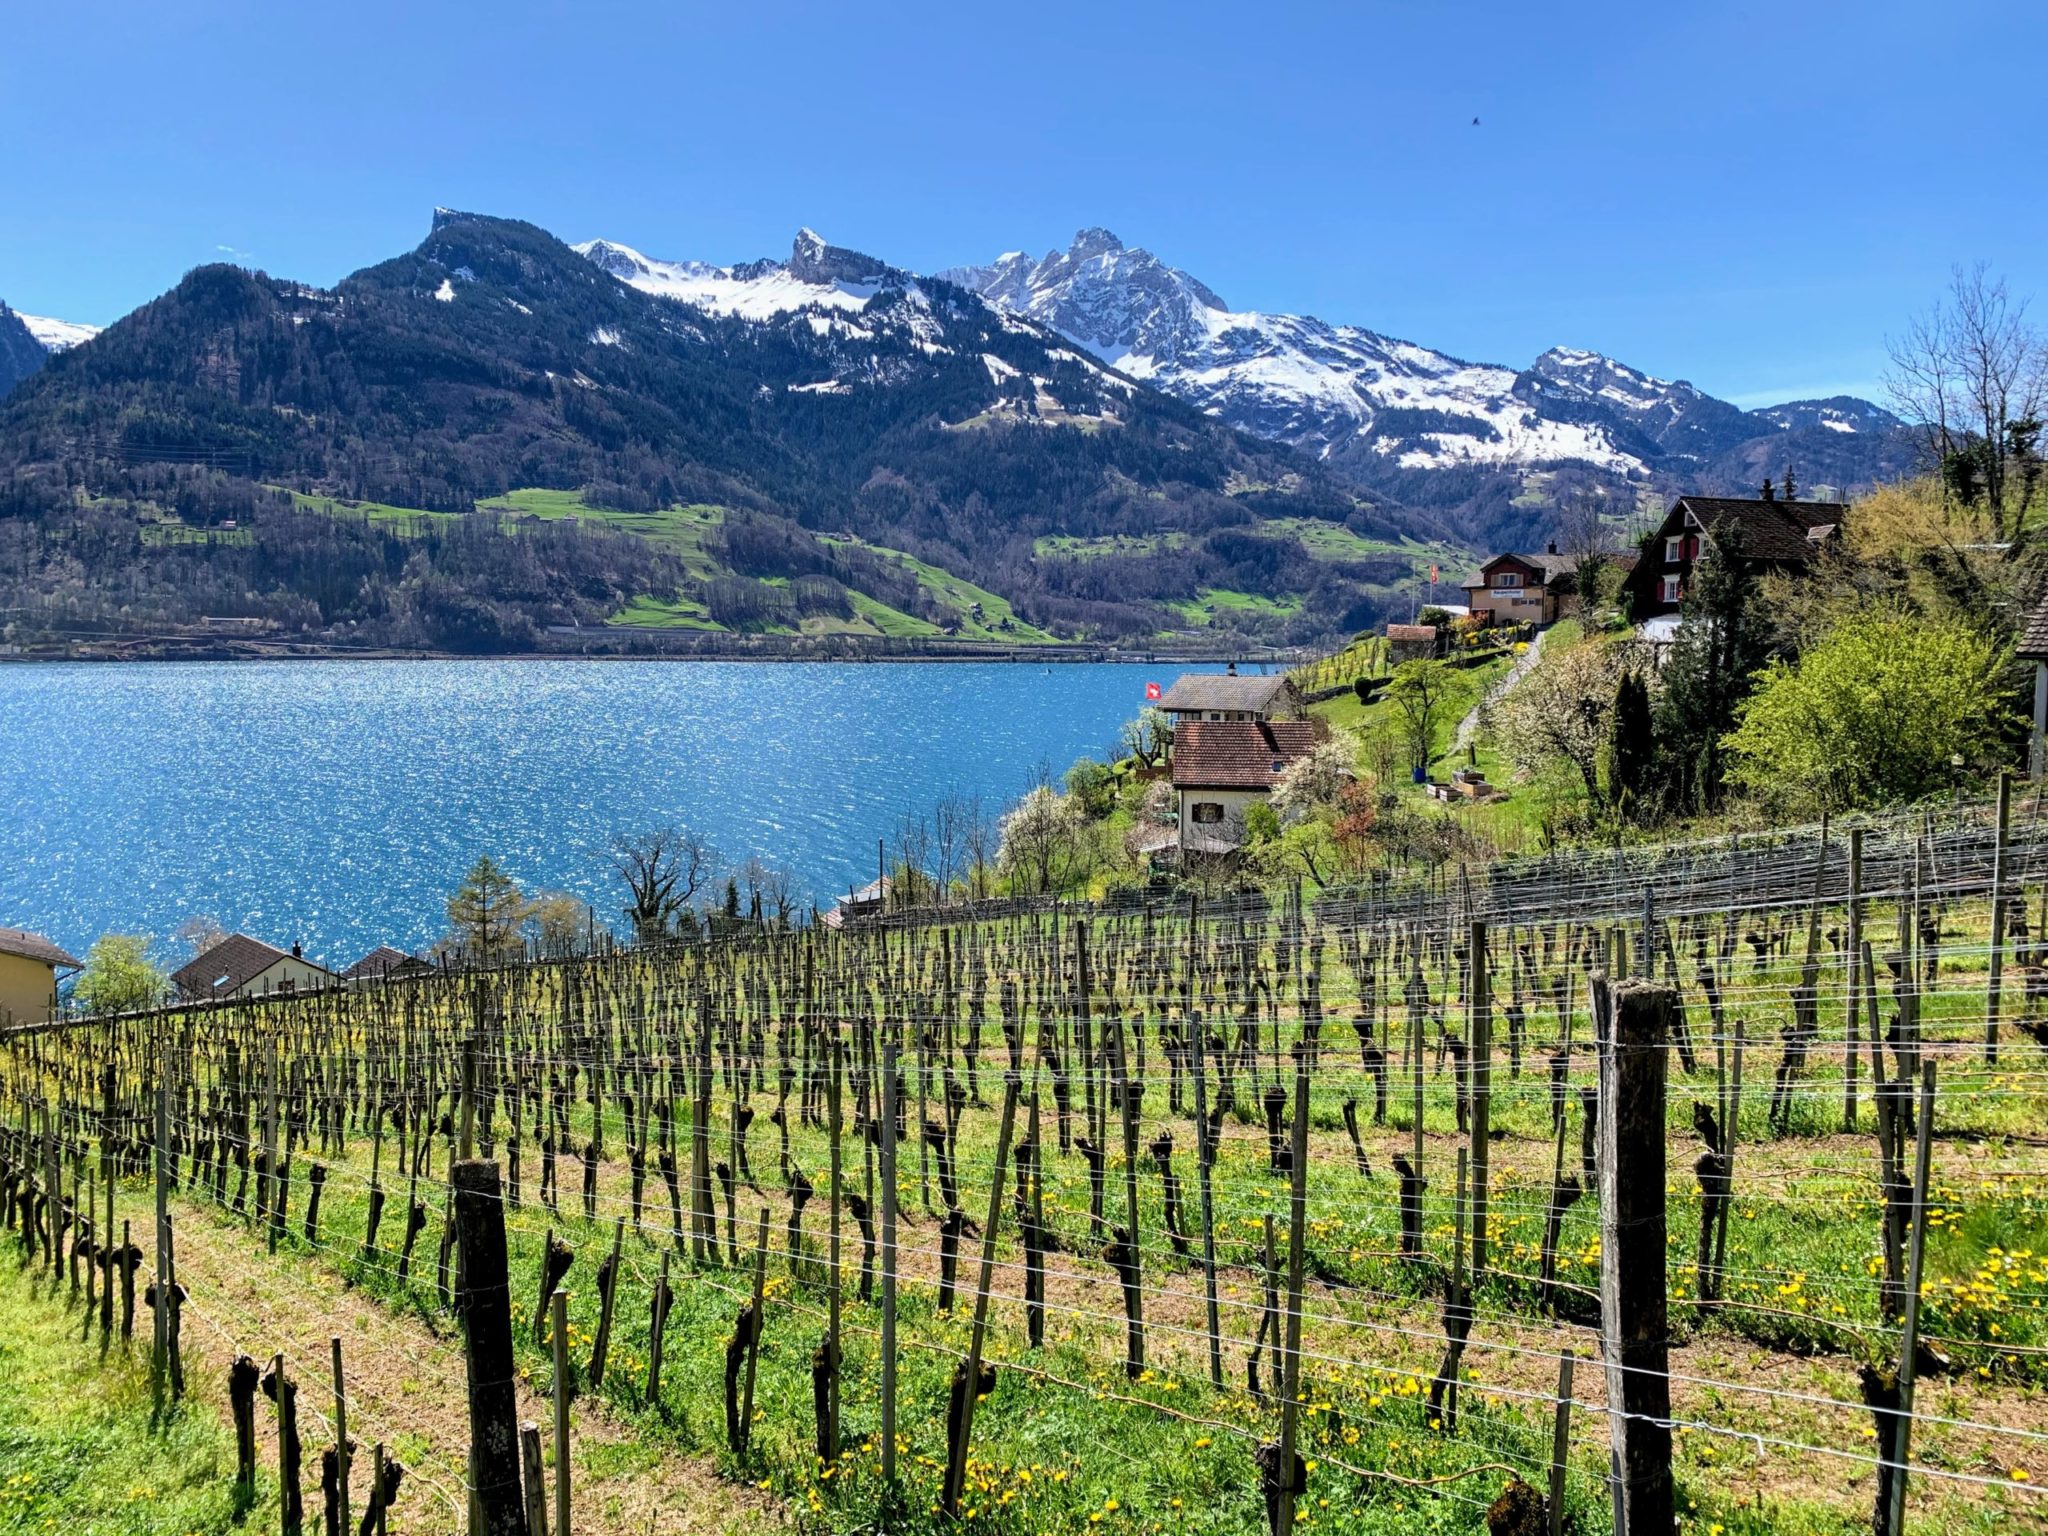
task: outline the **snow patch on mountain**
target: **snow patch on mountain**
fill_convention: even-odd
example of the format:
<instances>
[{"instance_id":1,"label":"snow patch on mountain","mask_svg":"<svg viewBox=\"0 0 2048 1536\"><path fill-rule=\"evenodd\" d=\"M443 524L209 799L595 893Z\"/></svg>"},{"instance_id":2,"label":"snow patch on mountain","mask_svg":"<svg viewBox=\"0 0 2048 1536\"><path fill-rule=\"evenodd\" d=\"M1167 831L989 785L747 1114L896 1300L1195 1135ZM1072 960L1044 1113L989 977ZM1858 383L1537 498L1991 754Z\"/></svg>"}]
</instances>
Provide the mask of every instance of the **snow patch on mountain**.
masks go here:
<instances>
[{"instance_id":1,"label":"snow patch on mountain","mask_svg":"<svg viewBox=\"0 0 2048 1536\"><path fill-rule=\"evenodd\" d=\"M721 267L698 261L668 261L647 257L633 248L605 240L587 241L572 248L621 281L650 294L674 299L714 313L760 322L810 307L858 313L880 289L888 270L877 263L872 271L843 276L844 266L829 259L834 249L808 228L797 235L790 263L762 261Z\"/></svg>"},{"instance_id":2,"label":"snow patch on mountain","mask_svg":"<svg viewBox=\"0 0 2048 1536\"><path fill-rule=\"evenodd\" d=\"M103 328L87 324L31 315L17 311L18 316L36 341L51 353L61 352L90 340Z\"/></svg>"}]
</instances>

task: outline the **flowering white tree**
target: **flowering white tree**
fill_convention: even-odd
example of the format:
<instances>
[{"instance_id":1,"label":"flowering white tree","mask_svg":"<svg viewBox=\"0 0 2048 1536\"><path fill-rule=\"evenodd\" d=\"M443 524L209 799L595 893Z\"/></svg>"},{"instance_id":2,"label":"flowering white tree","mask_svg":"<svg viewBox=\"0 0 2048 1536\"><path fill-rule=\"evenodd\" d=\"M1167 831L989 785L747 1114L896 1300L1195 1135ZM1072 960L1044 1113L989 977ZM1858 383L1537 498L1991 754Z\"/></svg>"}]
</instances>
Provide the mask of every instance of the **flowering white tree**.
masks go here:
<instances>
[{"instance_id":1,"label":"flowering white tree","mask_svg":"<svg viewBox=\"0 0 2048 1536\"><path fill-rule=\"evenodd\" d=\"M1282 826L1294 825L1315 815L1318 811L1335 805L1345 785L1355 777L1359 745L1357 739L1346 732L1334 732L1304 756L1289 764L1273 785L1271 805Z\"/></svg>"},{"instance_id":2,"label":"flowering white tree","mask_svg":"<svg viewBox=\"0 0 2048 1536\"><path fill-rule=\"evenodd\" d=\"M1065 889L1085 868L1088 843L1084 813L1076 797L1058 794L1049 783L1042 782L1027 792L1003 819L997 862L1018 894L1053 894Z\"/></svg>"}]
</instances>

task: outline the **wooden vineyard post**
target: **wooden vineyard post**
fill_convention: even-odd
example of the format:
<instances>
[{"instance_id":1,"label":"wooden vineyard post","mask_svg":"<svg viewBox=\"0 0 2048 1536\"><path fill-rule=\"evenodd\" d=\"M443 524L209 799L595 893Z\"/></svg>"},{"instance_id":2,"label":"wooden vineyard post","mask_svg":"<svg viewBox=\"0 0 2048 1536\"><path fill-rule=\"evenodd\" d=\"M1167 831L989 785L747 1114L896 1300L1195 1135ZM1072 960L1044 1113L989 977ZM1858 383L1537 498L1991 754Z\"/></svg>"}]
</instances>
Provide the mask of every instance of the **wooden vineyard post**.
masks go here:
<instances>
[{"instance_id":1,"label":"wooden vineyard post","mask_svg":"<svg viewBox=\"0 0 2048 1536\"><path fill-rule=\"evenodd\" d=\"M275 1254L281 1227L280 1223L282 1190L279 1170L277 1060L275 1038L266 1041L265 1058L265 1102L263 1168L259 1184L259 1206L268 1228L267 1241L269 1253Z\"/></svg>"},{"instance_id":2,"label":"wooden vineyard post","mask_svg":"<svg viewBox=\"0 0 2048 1536\"><path fill-rule=\"evenodd\" d=\"M1574 1366L1574 1353L1568 1349L1561 1354L1548 1487L1547 1518L1549 1536L1562 1536L1567 1473L1568 1469Z\"/></svg>"},{"instance_id":3,"label":"wooden vineyard post","mask_svg":"<svg viewBox=\"0 0 2048 1536\"><path fill-rule=\"evenodd\" d=\"M539 1425L532 1421L522 1422L520 1430L521 1460L528 1522L526 1536L548 1536L546 1508L545 1475Z\"/></svg>"},{"instance_id":4,"label":"wooden vineyard post","mask_svg":"<svg viewBox=\"0 0 2048 1536\"><path fill-rule=\"evenodd\" d=\"M660 1266L650 1303L649 1356L645 1401L650 1407L659 1403L660 1381L665 1345L666 1324L672 1301L670 1277L670 1251L663 1249Z\"/></svg>"},{"instance_id":5,"label":"wooden vineyard post","mask_svg":"<svg viewBox=\"0 0 2048 1536\"><path fill-rule=\"evenodd\" d=\"M763 1205L760 1213L755 1251L751 1307L746 1323L744 1378L733 1448L737 1455L744 1459L750 1446L752 1415L760 1339L764 1330L765 1281L770 1213L769 1208Z\"/></svg>"},{"instance_id":6,"label":"wooden vineyard post","mask_svg":"<svg viewBox=\"0 0 2048 1536\"><path fill-rule=\"evenodd\" d=\"M1142 1250L1140 1241L1137 1172L1138 1128L1137 1087L1128 1071L1122 1022L1118 1019L1113 1028L1105 1027L1104 1054L1112 1034L1116 1042L1118 1083L1125 1159L1126 1203L1126 1227L1112 1234L1111 1258L1123 1284L1127 1321L1126 1377L1135 1380L1144 1372L1145 1342L1142 1296ZM1106 1118L1107 1096L1105 1088L1102 1107Z\"/></svg>"},{"instance_id":7,"label":"wooden vineyard post","mask_svg":"<svg viewBox=\"0 0 2048 1536\"><path fill-rule=\"evenodd\" d=\"M570 1391L568 1345L567 1293L557 1289L551 1299L555 1468L555 1536L571 1536L570 1503L571 1499L570 1454Z\"/></svg>"},{"instance_id":8,"label":"wooden vineyard post","mask_svg":"<svg viewBox=\"0 0 2048 1536\"><path fill-rule=\"evenodd\" d=\"M1486 962L1487 924L1474 919L1469 932L1471 974L1468 987L1469 1025L1471 1060L1471 1271L1475 1284L1486 1270L1488 1243L1487 1232L1490 1135L1491 1024L1490 980Z\"/></svg>"},{"instance_id":9,"label":"wooden vineyard post","mask_svg":"<svg viewBox=\"0 0 2048 1536\"><path fill-rule=\"evenodd\" d=\"M1613 987L1613 1022L1600 1052L1599 1180L1601 1235L1601 1320L1615 1469L1613 1499L1615 1536L1669 1536L1674 1518L1671 1446L1666 1272L1665 1143L1666 1042L1675 998L1669 987L1631 979Z\"/></svg>"},{"instance_id":10,"label":"wooden vineyard post","mask_svg":"<svg viewBox=\"0 0 2048 1536\"><path fill-rule=\"evenodd\" d=\"M1203 1264L1206 1322L1212 1386L1220 1391L1224 1386L1220 1332L1212 1178L1213 1149L1208 1116L1207 1077L1207 1029L1205 1021L1190 1006L1186 1026L1190 1034L1197 1127L1197 1166L1203 1235ZM1190 897L1191 934L1198 898Z\"/></svg>"},{"instance_id":11,"label":"wooden vineyard post","mask_svg":"<svg viewBox=\"0 0 2048 1536\"><path fill-rule=\"evenodd\" d=\"M351 1529L350 1469L351 1453L347 1430L347 1405L344 1385L342 1339L337 1335L330 1338L334 1407L334 1452L336 1493L340 1527L345 1533Z\"/></svg>"},{"instance_id":12,"label":"wooden vineyard post","mask_svg":"<svg viewBox=\"0 0 2048 1536\"><path fill-rule=\"evenodd\" d=\"M1847 962L1846 1041L1843 1116L1843 1131L1853 1134L1856 1130L1858 1115L1857 1092L1859 1057L1859 1023L1862 952L1862 878L1863 828L1852 828L1850 832L1849 871L1845 949ZM1873 1018L1867 1022L1873 1038L1877 1036L1878 1022Z\"/></svg>"},{"instance_id":13,"label":"wooden vineyard post","mask_svg":"<svg viewBox=\"0 0 2048 1536\"><path fill-rule=\"evenodd\" d=\"M843 1294L841 1271L842 1148L844 1045L836 1037L831 1043L827 1071L828 1112L829 1116L827 1330L815 1364L822 1390L817 1393L817 1449L821 1462L830 1467L840 1452L840 1426Z\"/></svg>"},{"instance_id":14,"label":"wooden vineyard post","mask_svg":"<svg viewBox=\"0 0 2048 1536\"><path fill-rule=\"evenodd\" d=\"M1283 1536L1294 1528L1296 1501L1301 1492L1302 1470L1296 1448L1299 1424L1300 1366L1305 1255L1306 1195L1310 1085L1309 1056L1305 1043L1296 1043L1296 1077L1292 1151L1287 1295L1282 1367L1282 1423L1276 1458L1268 1471L1274 1536Z\"/></svg>"},{"instance_id":15,"label":"wooden vineyard post","mask_svg":"<svg viewBox=\"0 0 2048 1536\"><path fill-rule=\"evenodd\" d=\"M2003 959L2006 919L2003 891L2010 814L2011 774L2009 770L2001 770L1998 781L1995 835L1991 887L1990 942L1986 1000L1985 1065L1995 1067L1998 1061Z\"/></svg>"},{"instance_id":16,"label":"wooden vineyard post","mask_svg":"<svg viewBox=\"0 0 2048 1536\"><path fill-rule=\"evenodd\" d=\"M1912 1223L1900 1348L1894 1384L1884 1382L1880 1374L1865 1367L1865 1396L1876 1412L1878 1427L1879 1471L1875 1526L1878 1536L1903 1536L1918 1348L1919 1301L1930 1187L1932 1124L1935 1107L1935 1062L1923 1060L1916 1133Z\"/></svg>"},{"instance_id":17,"label":"wooden vineyard post","mask_svg":"<svg viewBox=\"0 0 2048 1536\"><path fill-rule=\"evenodd\" d=\"M894 1496L896 1473L896 1426L897 1220L896 1135L897 1113L897 1043L892 1033L885 1038L882 1051L880 1184L881 1212L881 1450L882 1500L886 1510Z\"/></svg>"},{"instance_id":18,"label":"wooden vineyard post","mask_svg":"<svg viewBox=\"0 0 2048 1536\"><path fill-rule=\"evenodd\" d=\"M949 1439L949 1456L941 1496L941 1514L948 1519L956 1518L964 1487L974 1413L979 1396L985 1391L982 1359L990 1301L998 1226L1001 1212L1008 1156L1020 1084L1014 1076L1007 1076L999 1126L987 1222L985 1226L968 1351L955 1376Z\"/></svg>"},{"instance_id":19,"label":"wooden vineyard post","mask_svg":"<svg viewBox=\"0 0 2048 1536\"><path fill-rule=\"evenodd\" d=\"M168 1368L169 1350L169 1238L170 1220L168 1204L169 1081L163 1027L160 1020L155 1031L157 1086L153 1157L155 1184L155 1259L157 1304L153 1309L152 1379L159 1409Z\"/></svg>"},{"instance_id":20,"label":"wooden vineyard post","mask_svg":"<svg viewBox=\"0 0 2048 1536\"><path fill-rule=\"evenodd\" d=\"M526 1521L518 1435L516 1368L513 1352L507 1255L499 1169L495 1162L471 1159L456 1162L453 1175L463 1291L462 1309L471 1439L468 1477L482 1521L476 1536L524 1536ZM335 1344L337 1399L339 1403L339 1340Z\"/></svg>"}]
</instances>

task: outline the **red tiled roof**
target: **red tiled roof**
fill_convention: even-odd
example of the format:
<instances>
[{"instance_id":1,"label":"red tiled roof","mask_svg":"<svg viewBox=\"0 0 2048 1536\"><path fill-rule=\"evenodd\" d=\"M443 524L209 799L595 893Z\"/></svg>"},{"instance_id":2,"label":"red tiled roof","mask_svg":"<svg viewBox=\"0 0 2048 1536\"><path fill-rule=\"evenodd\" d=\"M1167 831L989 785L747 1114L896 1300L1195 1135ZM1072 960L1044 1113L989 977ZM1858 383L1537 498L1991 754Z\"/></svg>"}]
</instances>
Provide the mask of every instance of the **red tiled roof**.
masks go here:
<instances>
[{"instance_id":1,"label":"red tiled roof","mask_svg":"<svg viewBox=\"0 0 2048 1536\"><path fill-rule=\"evenodd\" d=\"M296 957L263 941L240 933L230 935L172 974L171 980L182 996L196 1000L231 997L279 961ZM325 970L313 961L295 958L317 970Z\"/></svg>"},{"instance_id":2,"label":"red tiled roof","mask_svg":"<svg viewBox=\"0 0 2048 1536\"><path fill-rule=\"evenodd\" d=\"M1317 721L1189 721L1177 727L1172 756L1174 787L1267 790L1286 766L1309 753L1322 735L1322 727Z\"/></svg>"}]
</instances>

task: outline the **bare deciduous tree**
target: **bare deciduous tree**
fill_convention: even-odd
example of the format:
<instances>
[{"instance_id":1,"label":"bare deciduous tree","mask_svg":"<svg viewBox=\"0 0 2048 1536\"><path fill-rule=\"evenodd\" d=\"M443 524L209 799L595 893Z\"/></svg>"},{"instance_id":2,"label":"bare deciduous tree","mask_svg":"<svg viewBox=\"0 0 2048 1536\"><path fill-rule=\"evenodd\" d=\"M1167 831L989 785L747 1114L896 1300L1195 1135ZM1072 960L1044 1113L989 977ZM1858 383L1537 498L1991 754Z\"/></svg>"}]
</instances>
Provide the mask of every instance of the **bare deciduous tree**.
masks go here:
<instances>
[{"instance_id":1,"label":"bare deciduous tree","mask_svg":"<svg viewBox=\"0 0 2048 1536\"><path fill-rule=\"evenodd\" d=\"M942 903L949 899L962 856L969 817L968 802L958 791L949 791L938 799L931 818L932 840L932 872L936 887L937 900Z\"/></svg>"},{"instance_id":2,"label":"bare deciduous tree","mask_svg":"<svg viewBox=\"0 0 2048 1536\"><path fill-rule=\"evenodd\" d=\"M1994 537L2017 548L2041 471L2038 449L2043 411L2048 409L2048 343L2027 318L2027 300L2013 298L1985 264L1954 269L1947 295L1888 343L1891 367L1884 382L1896 408L1920 435L1929 466L1941 469L1946 488L1965 502L1981 501L1990 515Z\"/></svg>"},{"instance_id":3,"label":"bare deciduous tree","mask_svg":"<svg viewBox=\"0 0 2048 1536\"><path fill-rule=\"evenodd\" d=\"M636 937L644 942L663 938L707 881L717 861L715 852L702 837L673 824L634 835L615 838L609 850L608 859L628 888L629 899L624 910Z\"/></svg>"},{"instance_id":4,"label":"bare deciduous tree","mask_svg":"<svg viewBox=\"0 0 2048 1536\"><path fill-rule=\"evenodd\" d=\"M962 804L963 823L962 847L970 898L979 902L988 896L988 876L995 863L998 850L998 829L986 812L981 797L977 794L965 798Z\"/></svg>"},{"instance_id":5,"label":"bare deciduous tree","mask_svg":"<svg viewBox=\"0 0 2048 1536\"><path fill-rule=\"evenodd\" d=\"M897 837L897 872L890 893L893 904L899 907L921 905L929 901L931 880L932 822L928 812L904 813L899 822Z\"/></svg>"}]
</instances>

